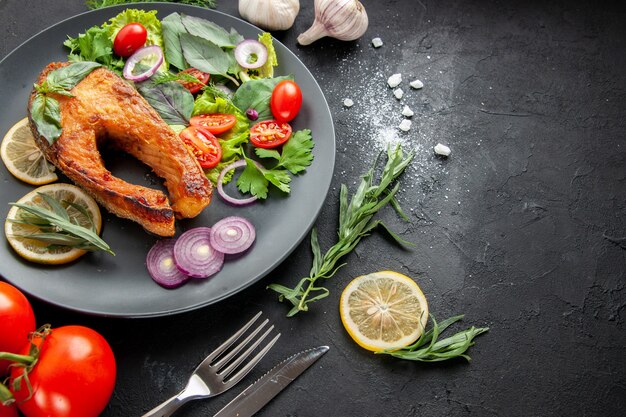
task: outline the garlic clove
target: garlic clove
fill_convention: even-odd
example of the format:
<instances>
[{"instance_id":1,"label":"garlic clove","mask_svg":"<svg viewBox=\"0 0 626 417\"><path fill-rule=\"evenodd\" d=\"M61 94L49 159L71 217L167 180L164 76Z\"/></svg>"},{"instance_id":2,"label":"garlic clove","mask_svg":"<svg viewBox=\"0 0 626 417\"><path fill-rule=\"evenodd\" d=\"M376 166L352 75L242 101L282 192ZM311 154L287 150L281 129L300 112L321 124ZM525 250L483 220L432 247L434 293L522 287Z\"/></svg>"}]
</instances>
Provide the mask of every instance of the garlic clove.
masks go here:
<instances>
[{"instance_id":1,"label":"garlic clove","mask_svg":"<svg viewBox=\"0 0 626 417\"><path fill-rule=\"evenodd\" d=\"M302 45L308 45L321 38L327 36L346 41L356 40L362 36L366 31L368 27L368 17L364 7L358 0L315 0L315 19L311 27L297 38L298 43Z\"/></svg>"},{"instance_id":2,"label":"garlic clove","mask_svg":"<svg viewBox=\"0 0 626 417\"><path fill-rule=\"evenodd\" d=\"M253 24L264 29L272 31L289 29L293 24L300 8L299 0L239 0L239 13L244 19Z\"/></svg>"}]
</instances>

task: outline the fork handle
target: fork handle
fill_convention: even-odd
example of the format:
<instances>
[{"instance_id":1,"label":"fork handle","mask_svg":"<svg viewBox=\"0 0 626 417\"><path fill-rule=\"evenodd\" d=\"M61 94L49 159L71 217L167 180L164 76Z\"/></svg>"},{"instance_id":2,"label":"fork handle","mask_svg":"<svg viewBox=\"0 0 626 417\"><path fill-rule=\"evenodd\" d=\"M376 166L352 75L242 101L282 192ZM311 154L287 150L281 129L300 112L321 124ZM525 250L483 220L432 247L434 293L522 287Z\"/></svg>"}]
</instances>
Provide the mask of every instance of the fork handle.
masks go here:
<instances>
[{"instance_id":1,"label":"fork handle","mask_svg":"<svg viewBox=\"0 0 626 417\"><path fill-rule=\"evenodd\" d=\"M181 406L190 400L194 398L192 395L187 395L186 390L181 391L181 392L165 401L151 410L144 414L142 417L166 417L170 416Z\"/></svg>"}]
</instances>

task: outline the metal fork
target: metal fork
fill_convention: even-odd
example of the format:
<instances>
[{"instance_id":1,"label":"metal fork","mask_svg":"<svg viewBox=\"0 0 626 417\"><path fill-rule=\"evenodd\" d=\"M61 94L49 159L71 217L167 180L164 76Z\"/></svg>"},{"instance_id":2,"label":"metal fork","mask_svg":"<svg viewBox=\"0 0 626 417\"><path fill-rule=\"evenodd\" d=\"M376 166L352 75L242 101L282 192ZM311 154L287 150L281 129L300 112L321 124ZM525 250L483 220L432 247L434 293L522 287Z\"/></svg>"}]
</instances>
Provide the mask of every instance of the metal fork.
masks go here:
<instances>
[{"instance_id":1,"label":"metal fork","mask_svg":"<svg viewBox=\"0 0 626 417\"><path fill-rule=\"evenodd\" d=\"M246 374L252 370L267 353L281 335L280 332L262 348L248 363L241 367L242 362L255 350L274 328L273 324L260 336L254 342L253 340L262 330L270 320L266 319L247 336L244 340L226 354L227 349L237 341L255 322L261 316L262 312L258 312L249 322L205 358L196 368L189 379L185 388L179 393L146 413L142 417L164 417L169 416L182 405L191 400L212 397L227 391L240 381ZM248 344L250 344L245 351L239 354Z\"/></svg>"}]
</instances>

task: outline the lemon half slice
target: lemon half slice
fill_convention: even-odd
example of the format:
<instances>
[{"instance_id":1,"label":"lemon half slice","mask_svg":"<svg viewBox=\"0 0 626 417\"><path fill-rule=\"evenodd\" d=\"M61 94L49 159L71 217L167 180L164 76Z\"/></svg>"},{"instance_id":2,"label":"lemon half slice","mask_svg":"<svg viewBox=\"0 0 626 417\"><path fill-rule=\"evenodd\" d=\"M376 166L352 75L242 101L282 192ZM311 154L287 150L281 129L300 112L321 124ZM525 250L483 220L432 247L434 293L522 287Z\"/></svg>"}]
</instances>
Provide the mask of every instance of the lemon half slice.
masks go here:
<instances>
[{"instance_id":1,"label":"lemon half slice","mask_svg":"<svg viewBox=\"0 0 626 417\"><path fill-rule=\"evenodd\" d=\"M402 274L391 271L382 271L366 275L360 276L349 283L342 293L340 301L340 314L342 322L348 333L359 345L368 350L377 351L404 347L417 340L424 330L428 317L428 306L425 296L417 284L410 278Z\"/></svg>"},{"instance_id":2,"label":"lemon half slice","mask_svg":"<svg viewBox=\"0 0 626 417\"><path fill-rule=\"evenodd\" d=\"M15 124L7 133L4 137L0 146L0 155L5 165L11 174L20 180L33 185L41 185L50 183L56 181L58 178L54 171L55 167L47 161L43 153L37 145L29 127L28 119L24 118Z\"/></svg>"},{"instance_id":3,"label":"lemon half slice","mask_svg":"<svg viewBox=\"0 0 626 417\"><path fill-rule=\"evenodd\" d=\"M19 218L21 209L13 205L9 211L5 225L5 234L10 245L18 254L29 261L45 264L63 264L74 260L86 253L86 251L69 247L61 247L49 248L47 243L19 236L40 232L38 227L16 223L11 221ZM21 204L39 205L49 209L47 204L37 193L48 194L60 202L62 206L66 208L69 216L76 223L87 228L91 227L92 220L98 234L101 229L102 219L100 210L95 200L81 189L73 185L62 183L56 183L40 187L27 194L17 202ZM69 207L68 201L82 206L92 218L91 222L86 216L74 207Z\"/></svg>"}]
</instances>

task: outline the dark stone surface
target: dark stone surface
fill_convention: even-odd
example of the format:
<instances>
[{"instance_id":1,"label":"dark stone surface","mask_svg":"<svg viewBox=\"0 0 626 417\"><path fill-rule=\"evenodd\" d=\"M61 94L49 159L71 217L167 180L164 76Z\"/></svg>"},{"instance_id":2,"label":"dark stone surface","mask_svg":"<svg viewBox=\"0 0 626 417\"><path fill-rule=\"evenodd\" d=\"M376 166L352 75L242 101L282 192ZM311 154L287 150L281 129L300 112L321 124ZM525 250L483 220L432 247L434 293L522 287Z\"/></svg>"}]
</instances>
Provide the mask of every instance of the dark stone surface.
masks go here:
<instances>
[{"instance_id":1,"label":"dark stone surface","mask_svg":"<svg viewBox=\"0 0 626 417\"><path fill-rule=\"evenodd\" d=\"M306 0L292 30L275 35L302 59L319 81L334 115L338 143L335 181L317 225L324 249L336 238L338 185L344 181L351 187L384 144L385 134L395 135L418 155L404 176L399 200L412 221L406 224L388 209L380 217L417 247L403 251L378 232L367 238L347 259L348 265L327 283L332 294L307 313L291 319L265 286L273 281L293 286L310 268L311 255L306 241L266 279L224 302L186 314L155 319L125 320L85 316L33 301L39 323L89 325L105 335L115 351L119 369L116 391L103 416L136 416L181 389L189 373L212 348L258 310L264 310L284 335L267 360L244 381L248 384L288 354L325 343L332 348L324 358L258 414L266 416L414 416L451 415L512 416L621 415L626 406L626 380L624 311L626 264L626 152L624 138L626 123L626 8L623 2L592 3L579 1L531 2L479 1L363 1L370 15L370 29L360 41L347 43L326 39L307 47L296 46L295 38L313 21L313 1ZM399 270L417 279L428 298L431 312L439 319L465 312L465 325L487 325L492 329L470 349L473 362L455 361L433 365L405 362L372 355L355 345L345 333L338 317L338 300L342 289L354 276L383 269ZM86 10L82 0L0 0L0 58L50 24ZM216 399L189 404L177 414L181 416L211 415L240 391L236 389ZM405 96L399 103L384 83L392 73L403 73ZM415 110L411 132L399 136L397 131L402 103ZM453 154L446 161L432 156L432 146L439 142L450 145ZM236 2L223 0L217 9L238 16ZM407 81L418 78L425 83L423 90L409 90ZM379 35L384 47L374 50L369 41ZM341 103L348 96L356 103L348 110Z\"/></svg>"}]
</instances>

